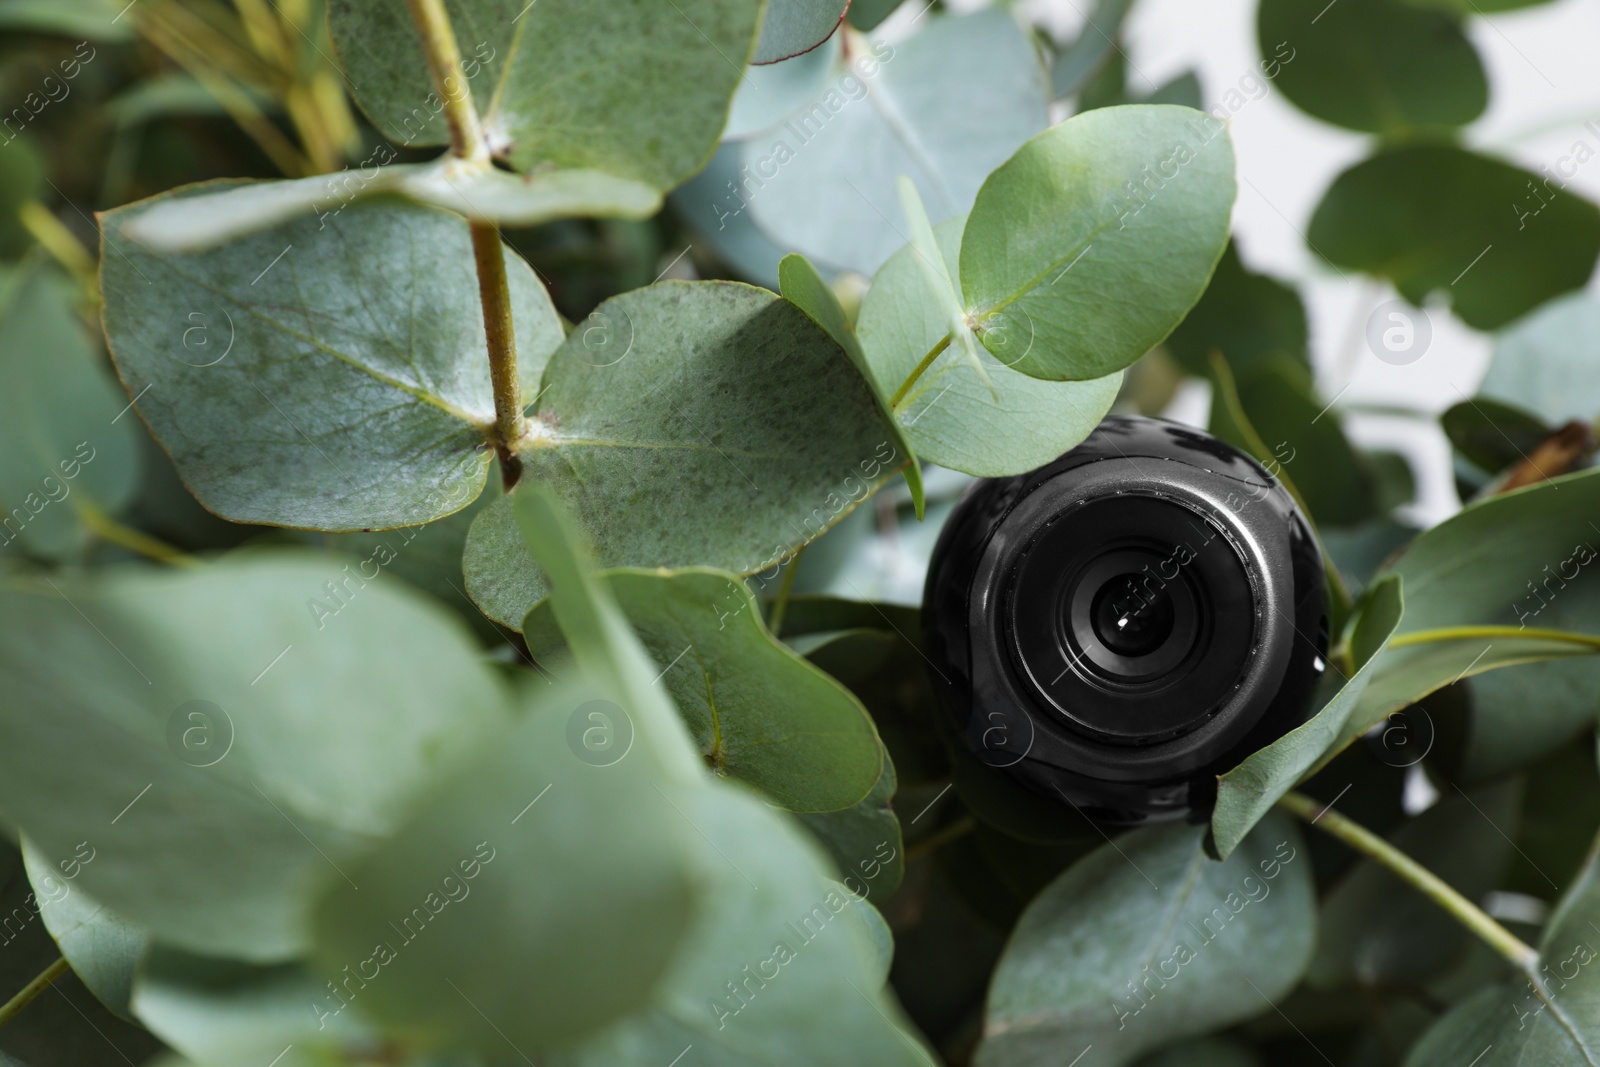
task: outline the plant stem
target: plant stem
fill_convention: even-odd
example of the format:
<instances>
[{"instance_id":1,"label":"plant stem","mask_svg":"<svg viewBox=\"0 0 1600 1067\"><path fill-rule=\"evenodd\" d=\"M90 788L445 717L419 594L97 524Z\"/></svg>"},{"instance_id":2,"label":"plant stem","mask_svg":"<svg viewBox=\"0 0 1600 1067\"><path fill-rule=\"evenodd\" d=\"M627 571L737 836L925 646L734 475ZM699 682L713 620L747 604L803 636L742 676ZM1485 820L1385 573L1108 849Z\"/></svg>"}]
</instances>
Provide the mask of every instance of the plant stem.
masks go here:
<instances>
[{"instance_id":1,"label":"plant stem","mask_svg":"<svg viewBox=\"0 0 1600 1067\"><path fill-rule=\"evenodd\" d=\"M1469 625L1421 630L1395 636L1389 643L1390 648L1448 641L1481 638L1524 638L1574 644L1600 652L1600 635L1553 629L1520 628L1507 625Z\"/></svg>"},{"instance_id":2,"label":"plant stem","mask_svg":"<svg viewBox=\"0 0 1600 1067\"><path fill-rule=\"evenodd\" d=\"M794 556L789 560L773 602L768 623L770 632L776 637L781 637L782 627L798 568L805 551L805 546L801 546Z\"/></svg>"},{"instance_id":3,"label":"plant stem","mask_svg":"<svg viewBox=\"0 0 1600 1067\"><path fill-rule=\"evenodd\" d=\"M906 396L912 387L946 349L950 345L952 338L948 333L922 359L890 399L889 406L892 412Z\"/></svg>"},{"instance_id":4,"label":"plant stem","mask_svg":"<svg viewBox=\"0 0 1600 1067\"><path fill-rule=\"evenodd\" d=\"M498 225L482 220L470 220L470 227L477 271L496 412L495 445L501 461L505 488L513 488L520 474L520 463L514 448L525 432L512 312L502 244Z\"/></svg>"},{"instance_id":5,"label":"plant stem","mask_svg":"<svg viewBox=\"0 0 1600 1067\"><path fill-rule=\"evenodd\" d=\"M442 0L406 0L419 34L435 89L443 102L443 112L450 131L452 154L464 160L487 160L489 155L468 84L462 69L458 44Z\"/></svg>"},{"instance_id":6,"label":"plant stem","mask_svg":"<svg viewBox=\"0 0 1600 1067\"><path fill-rule=\"evenodd\" d=\"M905 857L907 862L920 858L961 837L975 829L976 824L974 818L969 815L961 818L936 831L925 838L906 848Z\"/></svg>"},{"instance_id":7,"label":"plant stem","mask_svg":"<svg viewBox=\"0 0 1600 1067\"><path fill-rule=\"evenodd\" d=\"M1340 840L1350 847L1374 860L1427 897L1522 971L1530 975L1535 972L1539 957L1536 950L1519 939L1444 881L1388 842L1365 828L1302 793L1288 793L1278 801L1279 806Z\"/></svg>"},{"instance_id":8,"label":"plant stem","mask_svg":"<svg viewBox=\"0 0 1600 1067\"><path fill-rule=\"evenodd\" d=\"M500 458L505 488L513 487L521 474L515 446L525 433L512 313L504 257L498 226L489 220L469 219L480 294L496 411L493 442ZM487 163L490 157L461 63L458 45L442 0L406 0L417 29L450 132L452 155L464 160Z\"/></svg>"},{"instance_id":9,"label":"plant stem","mask_svg":"<svg viewBox=\"0 0 1600 1067\"><path fill-rule=\"evenodd\" d=\"M7 1024L48 987L69 970L69 964L63 956L54 962L0 1008L0 1028Z\"/></svg>"},{"instance_id":10,"label":"plant stem","mask_svg":"<svg viewBox=\"0 0 1600 1067\"><path fill-rule=\"evenodd\" d=\"M111 518L95 507L84 504L78 506L77 511L80 520L97 537L159 562L178 566L193 567L204 566L200 561L176 548L139 530L128 527Z\"/></svg>"}]
</instances>

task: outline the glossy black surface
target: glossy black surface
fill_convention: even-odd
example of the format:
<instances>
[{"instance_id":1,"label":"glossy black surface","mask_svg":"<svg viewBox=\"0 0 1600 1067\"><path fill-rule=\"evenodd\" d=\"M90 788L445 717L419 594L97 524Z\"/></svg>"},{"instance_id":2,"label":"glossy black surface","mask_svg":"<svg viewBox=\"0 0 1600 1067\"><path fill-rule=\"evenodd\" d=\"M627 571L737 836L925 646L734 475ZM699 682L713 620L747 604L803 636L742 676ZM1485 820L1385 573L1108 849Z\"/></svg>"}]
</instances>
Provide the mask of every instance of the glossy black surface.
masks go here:
<instances>
[{"instance_id":1,"label":"glossy black surface","mask_svg":"<svg viewBox=\"0 0 1600 1067\"><path fill-rule=\"evenodd\" d=\"M1215 776L1304 720L1324 662L1327 641L1320 558L1312 533L1287 493L1258 463L1207 434L1159 419L1109 417L1084 443L1043 468L1011 478L983 480L971 488L942 531L930 568L922 613L933 678L958 741L984 763L1101 821L1131 823L1208 810L1214 798Z\"/></svg>"}]
</instances>

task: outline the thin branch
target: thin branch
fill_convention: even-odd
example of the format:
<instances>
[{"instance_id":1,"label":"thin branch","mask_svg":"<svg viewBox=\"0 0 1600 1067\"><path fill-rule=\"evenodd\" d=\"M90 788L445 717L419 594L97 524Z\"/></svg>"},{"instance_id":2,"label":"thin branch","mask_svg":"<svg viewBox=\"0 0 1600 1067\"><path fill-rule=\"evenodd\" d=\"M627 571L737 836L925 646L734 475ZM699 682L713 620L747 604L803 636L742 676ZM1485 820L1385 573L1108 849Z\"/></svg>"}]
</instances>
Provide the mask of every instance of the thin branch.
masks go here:
<instances>
[{"instance_id":1,"label":"thin branch","mask_svg":"<svg viewBox=\"0 0 1600 1067\"><path fill-rule=\"evenodd\" d=\"M1387 841L1308 796L1290 792L1278 801L1279 806L1340 840L1350 847L1374 860L1427 897L1523 972L1531 976L1535 974L1539 959L1539 953L1497 922L1448 884Z\"/></svg>"},{"instance_id":2,"label":"thin branch","mask_svg":"<svg viewBox=\"0 0 1600 1067\"><path fill-rule=\"evenodd\" d=\"M458 44L442 0L406 0L419 34L435 89L443 102L443 112L450 131L452 154L464 160L488 160L489 154L467 80L463 72Z\"/></svg>"},{"instance_id":3,"label":"thin branch","mask_svg":"<svg viewBox=\"0 0 1600 1067\"><path fill-rule=\"evenodd\" d=\"M70 969L65 957L59 958L2 1006L0 1006L0 1028L6 1025L47 988Z\"/></svg>"}]
</instances>

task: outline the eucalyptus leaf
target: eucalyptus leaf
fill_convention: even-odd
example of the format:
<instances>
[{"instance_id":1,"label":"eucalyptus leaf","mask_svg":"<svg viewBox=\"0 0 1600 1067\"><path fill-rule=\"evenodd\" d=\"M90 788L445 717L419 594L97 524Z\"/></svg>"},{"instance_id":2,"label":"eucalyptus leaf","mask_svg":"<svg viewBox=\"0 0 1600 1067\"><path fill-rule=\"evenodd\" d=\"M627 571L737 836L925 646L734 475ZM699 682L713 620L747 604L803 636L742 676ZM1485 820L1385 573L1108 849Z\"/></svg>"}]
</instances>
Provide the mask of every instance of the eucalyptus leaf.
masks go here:
<instances>
[{"instance_id":1,"label":"eucalyptus leaf","mask_svg":"<svg viewBox=\"0 0 1600 1067\"><path fill-rule=\"evenodd\" d=\"M880 24L902 4L903 0L852 0L847 12L847 19L850 25L863 32L871 31Z\"/></svg>"},{"instance_id":2,"label":"eucalyptus leaf","mask_svg":"<svg viewBox=\"0 0 1600 1067\"><path fill-rule=\"evenodd\" d=\"M1008 10L997 8L959 17L926 16L915 35L899 43L855 41L850 62L829 85L776 131L744 142L740 193L758 223L779 245L830 266L872 274L905 240L895 183L902 176L910 176L935 223L968 211L986 175L1046 124L1046 81L1036 50Z\"/></svg>"},{"instance_id":3,"label":"eucalyptus leaf","mask_svg":"<svg viewBox=\"0 0 1600 1067\"><path fill-rule=\"evenodd\" d=\"M717 774L742 779L791 812L837 812L865 801L885 772L878 740L868 713L848 690L776 640L766 629L752 593L735 576L714 570L690 569L669 572L626 570L608 572L607 585L657 667L656 684L665 689L681 715L705 764ZM522 626L531 654L547 663L562 645L548 600L535 607Z\"/></svg>"},{"instance_id":4,"label":"eucalyptus leaf","mask_svg":"<svg viewBox=\"0 0 1600 1067\"><path fill-rule=\"evenodd\" d=\"M0 25L20 32L50 33L108 43L129 42L134 36L134 26L119 19L122 8L115 0L0 0Z\"/></svg>"},{"instance_id":5,"label":"eucalyptus leaf","mask_svg":"<svg viewBox=\"0 0 1600 1067\"><path fill-rule=\"evenodd\" d=\"M578 0L449 0L445 6L454 26L466 78L491 151L525 173L549 168L595 170L663 190L672 188L702 166L712 152L754 43L763 7L751 0L614 0L598 5ZM355 99L385 137L408 148L444 144L448 140L442 102L429 79L427 63L411 20L379 0L330 0L329 25Z\"/></svg>"},{"instance_id":6,"label":"eucalyptus leaf","mask_svg":"<svg viewBox=\"0 0 1600 1067\"><path fill-rule=\"evenodd\" d=\"M843 35L830 38L824 47L817 47L783 61L747 69L732 102L727 124L722 133L723 142L743 140L762 133L776 126L797 111L831 80L842 61L839 43Z\"/></svg>"},{"instance_id":7,"label":"eucalyptus leaf","mask_svg":"<svg viewBox=\"0 0 1600 1067\"><path fill-rule=\"evenodd\" d=\"M1404 577L1406 613L1395 635L1401 646L1388 648L1372 669L1372 680L1346 723L1342 739L1345 743L1384 717L1440 687L1498 666L1592 653L1594 649L1543 635L1545 629L1560 631L1562 619L1549 609L1581 612L1578 619L1590 618L1595 587L1600 581L1591 575L1596 534L1589 521L1600 501L1600 471L1584 471L1483 500L1418 536L1384 572ZM1475 625L1505 627L1491 636L1465 635L1449 640L1408 643L1406 635Z\"/></svg>"},{"instance_id":8,"label":"eucalyptus leaf","mask_svg":"<svg viewBox=\"0 0 1600 1067\"><path fill-rule=\"evenodd\" d=\"M1293 62L1282 64L1276 83L1286 97L1309 114L1335 124L1362 131L1392 135L1419 127L1464 125L1481 115L1488 101L1488 86L1484 66L1456 17L1399 0L1343 0L1326 8L1316 0L1262 0L1257 13L1258 38L1264 55L1278 41L1292 41L1295 52Z\"/></svg>"},{"instance_id":9,"label":"eucalyptus leaf","mask_svg":"<svg viewBox=\"0 0 1600 1067\"><path fill-rule=\"evenodd\" d=\"M595 712L633 722L605 687L575 679L528 689L518 727L487 741L473 766L349 873L353 881L333 886L317 908L316 961L336 987L301 1010L323 1017L342 1014L347 1002L380 1021L385 1031L430 1046L509 1056L522 1048L541 1050L583 1038L648 1005L680 953L698 914L696 854L705 844L674 807L683 800L654 764L629 749L596 754L573 740L572 724Z\"/></svg>"},{"instance_id":10,"label":"eucalyptus leaf","mask_svg":"<svg viewBox=\"0 0 1600 1067\"><path fill-rule=\"evenodd\" d=\"M1400 579L1386 578L1375 583L1364 597L1353 618L1350 645L1354 672L1311 718L1217 778L1217 800L1210 822L1213 848L1219 856L1227 859L1279 799L1331 754L1334 746L1349 733L1347 725L1378 667L1377 658L1402 622L1406 607Z\"/></svg>"},{"instance_id":11,"label":"eucalyptus leaf","mask_svg":"<svg viewBox=\"0 0 1600 1067\"><path fill-rule=\"evenodd\" d=\"M478 738L506 719L504 695L462 627L425 600L396 586L364 582L351 568L297 553L263 552L185 572L111 571L96 579L47 578L13 582L0 593L0 618L10 638L0 647L0 682L10 695L0 723L0 808L48 858L63 860L90 849L74 884L115 913L176 947L257 961L285 960L309 947L309 908L323 884L344 879L355 854L391 833L437 778L472 753ZM57 655L72 648L75 669L60 671Z\"/></svg>"},{"instance_id":12,"label":"eucalyptus leaf","mask_svg":"<svg viewBox=\"0 0 1600 1067\"><path fill-rule=\"evenodd\" d=\"M0 254L10 256L23 254L33 241L19 217L22 208L42 193L46 176L45 162L29 137L11 137L0 146L6 150L0 153Z\"/></svg>"},{"instance_id":13,"label":"eucalyptus leaf","mask_svg":"<svg viewBox=\"0 0 1600 1067\"><path fill-rule=\"evenodd\" d=\"M661 206L660 192L645 183L592 170L564 169L525 175L510 174L485 161L466 161L447 156L430 163L395 165L393 149L382 159L356 169L288 181L242 183L217 191L161 201L123 224L123 234L159 254L200 252L314 213L321 223L356 201L386 193L467 216L514 226L531 226L554 219L577 216L643 219L654 215Z\"/></svg>"},{"instance_id":14,"label":"eucalyptus leaf","mask_svg":"<svg viewBox=\"0 0 1600 1067\"><path fill-rule=\"evenodd\" d=\"M1072 96L1082 91L1104 67L1114 51L1119 51L1117 40L1132 4L1131 0L1097 0L1095 6L1085 15L1084 24L1075 39L1057 52L1051 67L1052 88L1057 98Z\"/></svg>"},{"instance_id":15,"label":"eucalyptus leaf","mask_svg":"<svg viewBox=\"0 0 1600 1067\"><path fill-rule=\"evenodd\" d=\"M604 566L708 566L740 574L765 573L841 519L907 460L882 422L871 390L835 343L800 310L770 293L733 282L665 282L609 300L578 325L550 362L535 410L539 428L519 449L523 482L547 485L574 514ZM464 563L469 593L489 617L516 628L546 588L510 518L517 492L483 510L468 536ZM828 433L818 433L818 413L826 413Z\"/></svg>"},{"instance_id":16,"label":"eucalyptus leaf","mask_svg":"<svg viewBox=\"0 0 1600 1067\"><path fill-rule=\"evenodd\" d=\"M1580 287L1588 280L1600 250L1600 209L1573 192L1550 187L1549 180L1507 163L1452 146L1423 144L1388 148L1343 172L1334 180L1312 217L1306 240L1312 249L1338 267L1368 272L1390 280L1407 300L1420 308L1431 293L1444 292L1457 316L1474 329L1495 330L1561 293Z\"/></svg>"},{"instance_id":17,"label":"eucalyptus leaf","mask_svg":"<svg viewBox=\"0 0 1600 1067\"><path fill-rule=\"evenodd\" d=\"M967 220L960 251L960 283L970 318L983 344L1006 365L1029 376L1054 380L1083 380L1101 377L1126 367L1165 338L1199 300L1228 241L1229 219L1235 194L1234 159L1225 124L1201 112L1166 104L1102 108L1076 116L1032 139L985 181Z\"/></svg>"},{"instance_id":18,"label":"eucalyptus leaf","mask_svg":"<svg viewBox=\"0 0 1600 1067\"><path fill-rule=\"evenodd\" d=\"M840 811L799 814L798 819L814 836L838 867L843 884L852 893L876 904L884 902L900 887L904 874L904 848L901 825L891 804L897 788L895 768L888 752L884 750L882 772L868 795L851 807Z\"/></svg>"},{"instance_id":19,"label":"eucalyptus leaf","mask_svg":"<svg viewBox=\"0 0 1600 1067\"><path fill-rule=\"evenodd\" d=\"M868 383L873 382L871 368L853 327L836 295L804 256L792 254L780 261L779 270L783 296L802 310L838 344ZM891 431L896 448L910 460L902 470L910 492L917 517L920 521L925 515L924 492L919 462L883 395L874 390L884 425Z\"/></svg>"},{"instance_id":20,"label":"eucalyptus leaf","mask_svg":"<svg viewBox=\"0 0 1600 1067\"><path fill-rule=\"evenodd\" d=\"M773 290L780 288L779 265L787 252L757 226L738 192L741 151L737 143L728 143L721 146L707 167L670 195L669 202L703 244L739 278Z\"/></svg>"},{"instance_id":21,"label":"eucalyptus leaf","mask_svg":"<svg viewBox=\"0 0 1600 1067\"><path fill-rule=\"evenodd\" d=\"M60 558L83 546L87 535L81 514L85 509L114 514L130 500L137 486L139 468L135 434L118 391L107 378L72 307L66 280L37 257L0 271L0 554Z\"/></svg>"},{"instance_id":22,"label":"eucalyptus leaf","mask_svg":"<svg viewBox=\"0 0 1600 1067\"><path fill-rule=\"evenodd\" d=\"M912 385L894 407L895 419L915 454L925 461L980 476L998 477L1025 472L1053 459L1080 442L1095 428L1114 402L1123 377L1117 372L1089 382L1047 382L1019 373L985 351L980 353L994 392L953 352L946 350ZM862 306L856 330L879 397L894 397L927 354L950 334L949 315L931 295L913 249L908 246L893 255L875 277ZM952 275L957 274L963 220L955 219L936 227L936 237Z\"/></svg>"},{"instance_id":23,"label":"eucalyptus leaf","mask_svg":"<svg viewBox=\"0 0 1600 1067\"><path fill-rule=\"evenodd\" d=\"M1473 1067L1513 1067L1524 1064L1576 1065L1594 1062L1600 1042L1600 987L1584 969L1597 960L1595 926L1600 920L1600 881L1596 852L1592 848L1578 881L1560 900L1538 941L1539 959L1531 974L1498 981L1461 1000L1425 1033L1406 1057L1406 1067L1435 1067L1479 1061Z\"/></svg>"},{"instance_id":24,"label":"eucalyptus leaf","mask_svg":"<svg viewBox=\"0 0 1600 1067\"><path fill-rule=\"evenodd\" d=\"M1480 397L1495 400L1536 416L1552 426L1574 419L1590 425L1600 418L1600 386L1589 371L1600 357L1600 301L1582 292L1553 300L1502 333L1497 339L1492 359L1478 391Z\"/></svg>"},{"instance_id":25,"label":"eucalyptus leaf","mask_svg":"<svg viewBox=\"0 0 1600 1067\"><path fill-rule=\"evenodd\" d=\"M446 212L389 201L359 201L321 220L303 217L205 253L160 255L119 239L125 227L163 203L180 203L203 187L193 187L104 215L105 326L113 357L137 408L197 499L224 519L340 532L420 524L460 510L480 494L492 455L486 441L496 418L467 222ZM559 318L534 273L512 254L507 263L522 390L534 397L545 363L563 337Z\"/></svg>"},{"instance_id":26,"label":"eucalyptus leaf","mask_svg":"<svg viewBox=\"0 0 1600 1067\"><path fill-rule=\"evenodd\" d=\"M1485 472L1496 473L1523 462L1554 429L1543 421L1520 408L1486 396L1479 396L1453 405L1440 415L1440 426L1456 450Z\"/></svg>"},{"instance_id":27,"label":"eucalyptus leaf","mask_svg":"<svg viewBox=\"0 0 1600 1067\"><path fill-rule=\"evenodd\" d=\"M1318 925L1320 939L1306 978L1321 988L1353 983L1370 986L1425 980L1464 954L1471 936L1455 918L1371 859L1362 860L1323 900ZM1451 794L1388 836L1389 844L1445 881L1468 899L1476 901L1499 886L1514 847L1509 835L1518 826L1521 782L1509 781L1469 794Z\"/></svg>"},{"instance_id":28,"label":"eucalyptus leaf","mask_svg":"<svg viewBox=\"0 0 1600 1067\"><path fill-rule=\"evenodd\" d=\"M843 19L851 0L768 0L755 52L751 59L753 64L770 64L795 57L813 50L831 37Z\"/></svg>"},{"instance_id":29,"label":"eucalyptus leaf","mask_svg":"<svg viewBox=\"0 0 1600 1067\"><path fill-rule=\"evenodd\" d=\"M1259 366L1283 355L1307 366L1308 327L1305 308L1295 288L1273 277L1249 270L1240 259L1236 242L1229 242L1202 297L1164 342L1166 350L1190 374L1203 377L1210 373L1210 352L1218 351L1240 379L1251 377Z\"/></svg>"},{"instance_id":30,"label":"eucalyptus leaf","mask_svg":"<svg viewBox=\"0 0 1600 1067\"><path fill-rule=\"evenodd\" d=\"M22 847L24 862L39 905L39 916L77 976L109 1010L124 1018L131 1018L130 1001L135 969L151 941L147 934L89 897L83 889L72 884L83 867L83 856L94 856L92 848L85 854L80 846L64 859L52 860L25 838Z\"/></svg>"},{"instance_id":31,"label":"eucalyptus leaf","mask_svg":"<svg viewBox=\"0 0 1600 1067\"><path fill-rule=\"evenodd\" d=\"M1316 926L1313 881L1299 833L1283 814L1273 814L1226 863L1210 861L1201 846L1202 829L1183 825L1141 828L1099 848L1072 866L1030 904L1012 933L994 976L986 1008L984 1038L975 1061L982 1067L1017 1067L1062 1063L1092 1046L1097 1062L1115 1067L1181 1038L1199 1035L1261 1013L1296 985L1312 951Z\"/></svg>"}]
</instances>

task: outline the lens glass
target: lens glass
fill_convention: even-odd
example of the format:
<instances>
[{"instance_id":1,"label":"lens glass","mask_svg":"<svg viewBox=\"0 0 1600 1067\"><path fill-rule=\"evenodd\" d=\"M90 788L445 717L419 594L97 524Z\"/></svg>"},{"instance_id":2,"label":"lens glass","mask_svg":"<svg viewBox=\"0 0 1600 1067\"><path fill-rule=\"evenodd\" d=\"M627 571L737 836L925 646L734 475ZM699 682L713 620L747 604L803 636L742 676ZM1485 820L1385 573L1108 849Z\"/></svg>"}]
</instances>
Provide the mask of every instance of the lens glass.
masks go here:
<instances>
[{"instance_id":1,"label":"lens glass","mask_svg":"<svg viewBox=\"0 0 1600 1067\"><path fill-rule=\"evenodd\" d=\"M1141 657L1156 651L1173 633L1175 612L1171 597L1164 588L1156 588L1149 579L1137 574L1126 573L1110 578L1095 595L1090 614L1095 636L1116 654L1127 657Z\"/></svg>"}]
</instances>

